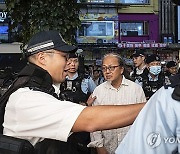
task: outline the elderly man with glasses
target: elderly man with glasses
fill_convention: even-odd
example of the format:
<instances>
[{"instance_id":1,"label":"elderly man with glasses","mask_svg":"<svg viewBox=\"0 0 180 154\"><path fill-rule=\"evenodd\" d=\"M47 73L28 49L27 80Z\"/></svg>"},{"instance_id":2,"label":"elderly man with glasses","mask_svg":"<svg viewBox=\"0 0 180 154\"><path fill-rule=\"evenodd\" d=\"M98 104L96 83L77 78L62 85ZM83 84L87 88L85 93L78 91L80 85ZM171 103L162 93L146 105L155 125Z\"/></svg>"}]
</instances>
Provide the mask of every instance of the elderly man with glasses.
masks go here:
<instances>
[{"instance_id":1,"label":"elderly man with glasses","mask_svg":"<svg viewBox=\"0 0 180 154\"><path fill-rule=\"evenodd\" d=\"M93 93L93 96L96 96L96 100L94 101L93 106L106 105L119 105L132 104L146 101L145 95L141 86L125 78L124 73L124 64L122 59L118 54L114 53L110 53L106 55L105 55L102 62L102 69L104 76L107 81L96 87ZM129 130L129 126L127 127L115 129L98 131L91 133L91 142L88 146L92 147L96 147L97 151L98 154L114 154L116 149L128 131Z\"/></svg>"}]
</instances>

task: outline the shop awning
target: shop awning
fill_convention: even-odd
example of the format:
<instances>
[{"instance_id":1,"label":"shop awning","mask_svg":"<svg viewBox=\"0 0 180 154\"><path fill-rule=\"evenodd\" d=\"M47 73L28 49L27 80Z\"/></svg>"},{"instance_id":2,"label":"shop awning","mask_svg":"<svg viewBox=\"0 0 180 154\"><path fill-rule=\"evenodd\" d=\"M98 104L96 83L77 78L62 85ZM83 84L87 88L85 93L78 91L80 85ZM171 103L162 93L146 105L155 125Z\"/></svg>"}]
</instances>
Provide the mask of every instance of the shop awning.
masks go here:
<instances>
[{"instance_id":1,"label":"shop awning","mask_svg":"<svg viewBox=\"0 0 180 154\"><path fill-rule=\"evenodd\" d=\"M164 48L168 47L168 44L166 43L150 43L136 42L129 42L127 43L118 43L118 48Z\"/></svg>"},{"instance_id":2,"label":"shop awning","mask_svg":"<svg viewBox=\"0 0 180 154\"><path fill-rule=\"evenodd\" d=\"M0 43L0 53L22 53L20 49L20 47L21 43Z\"/></svg>"}]
</instances>

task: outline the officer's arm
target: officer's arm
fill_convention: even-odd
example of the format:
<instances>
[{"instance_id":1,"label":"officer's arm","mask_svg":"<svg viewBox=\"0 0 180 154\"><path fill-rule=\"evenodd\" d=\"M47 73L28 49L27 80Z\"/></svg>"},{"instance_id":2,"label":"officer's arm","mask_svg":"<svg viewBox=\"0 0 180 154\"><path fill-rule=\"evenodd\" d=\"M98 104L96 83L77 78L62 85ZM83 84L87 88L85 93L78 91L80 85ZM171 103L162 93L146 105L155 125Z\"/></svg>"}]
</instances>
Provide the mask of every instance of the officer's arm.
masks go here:
<instances>
[{"instance_id":1,"label":"officer's arm","mask_svg":"<svg viewBox=\"0 0 180 154\"><path fill-rule=\"evenodd\" d=\"M99 130L111 129L116 128L127 126L133 123L133 122L144 105L144 103L139 103L141 104L125 105L115 105L117 106L111 105L97 106L87 107L83 110L77 119L72 128L72 132L76 132L83 131L91 132Z\"/></svg>"},{"instance_id":2,"label":"officer's arm","mask_svg":"<svg viewBox=\"0 0 180 154\"><path fill-rule=\"evenodd\" d=\"M108 151L104 148L106 147L102 147L100 148L96 148L97 152L97 154L108 154Z\"/></svg>"}]
</instances>

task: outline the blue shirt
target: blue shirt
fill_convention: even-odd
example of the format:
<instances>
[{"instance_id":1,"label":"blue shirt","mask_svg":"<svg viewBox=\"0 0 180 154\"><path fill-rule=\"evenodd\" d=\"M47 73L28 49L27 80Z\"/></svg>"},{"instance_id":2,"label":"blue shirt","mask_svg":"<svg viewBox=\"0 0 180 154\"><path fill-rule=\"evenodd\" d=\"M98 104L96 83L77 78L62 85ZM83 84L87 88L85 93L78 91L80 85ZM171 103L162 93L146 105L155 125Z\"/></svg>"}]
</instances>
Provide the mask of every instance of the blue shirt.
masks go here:
<instances>
[{"instance_id":1,"label":"blue shirt","mask_svg":"<svg viewBox=\"0 0 180 154\"><path fill-rule=\"evenodd\" d=\"M158 75L154 77L156 78L153 79L150 74L148 74L149 81L158 81Z\"/></svg>"},{"instance_id":2,"label":"blue shirt","mask_svg":"<svg viewBox=\"0 0 180 154\"><path fill-rule=\"evenodd\" d=\"M177 100L172 99L171 95L174 89L175 88L170 88L166 89L162 87L153 95L139 114L134 123L127 134L124 139L118 147L116 151L116 154L169 154L177 150L180 154L180 101L175 101Z\"/></svg>"},{"instance_id":3,"label":"blue shirt","mask_svg":"<svg viewBox=\"0 0 180 154\"><path fill-rule=\"evenodd\" d=\"M96 87L96 85L92 79L91 77L87 78L88 79L85 78L83 79L81 84L81 88L84 93L87 94L88 92L92 93ZM67 79L70 80L74 80L78 77L78 73L77 73L71 78L70 79L67 75Z\"/></svg>"}]
</instances>

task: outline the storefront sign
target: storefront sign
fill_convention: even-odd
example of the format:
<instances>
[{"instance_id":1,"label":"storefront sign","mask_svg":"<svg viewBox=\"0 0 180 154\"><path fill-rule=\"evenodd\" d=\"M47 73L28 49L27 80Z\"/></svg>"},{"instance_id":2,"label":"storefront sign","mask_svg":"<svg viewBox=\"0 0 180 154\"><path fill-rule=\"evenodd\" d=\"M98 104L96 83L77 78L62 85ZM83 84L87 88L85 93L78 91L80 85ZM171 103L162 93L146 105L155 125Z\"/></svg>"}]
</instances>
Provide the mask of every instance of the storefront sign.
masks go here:
<instances>
[{"instance_id":1,"label":"storefront sign","mask_svg":"<svg viewBox=\"0 0 180 154\"><path fill-rule=\"evenodd\" d=\"M7 17L7 12L1 12L0 10L0 22L4 22L4 21Z\"/></svg>"},{"instance_id":2,"label":"storefront sign","mask_svg":"<svg viewBox=\"0 0 180 154\"><path fill-rule=\"evenodd\" d=\"M118 43L118 48L163 48L167 47L167 44L165 43Z\"/></svg>"}]
</instances>

